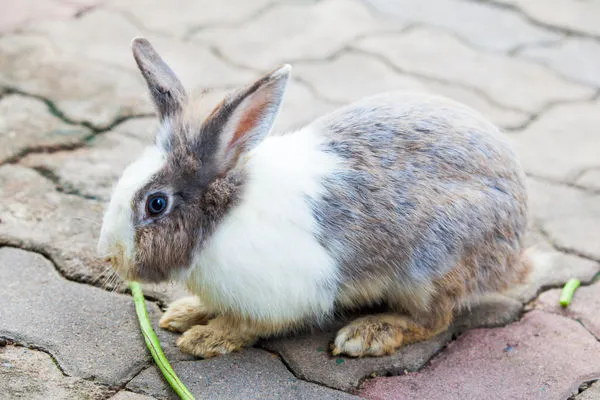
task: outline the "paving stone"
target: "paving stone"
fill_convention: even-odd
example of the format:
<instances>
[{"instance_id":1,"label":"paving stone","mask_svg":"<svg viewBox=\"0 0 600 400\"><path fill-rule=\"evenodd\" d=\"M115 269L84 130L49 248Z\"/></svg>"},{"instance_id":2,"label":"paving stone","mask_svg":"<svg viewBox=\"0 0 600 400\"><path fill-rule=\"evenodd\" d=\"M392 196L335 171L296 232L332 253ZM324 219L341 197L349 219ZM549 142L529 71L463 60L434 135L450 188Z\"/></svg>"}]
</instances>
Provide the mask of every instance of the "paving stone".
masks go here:
<instances>
[{"instance_id":1,"label":"paving stone","mask_svg":"<svg viewBox=\"0 0 600 400\"><path fill-rule=\"evenodd\" d=\"M533 269L526 283L511 288L504 293L504 295L517 299L523 303L527 303L537 296L541 291L549 288L563 286L570 278L576 278L586 283L591 282L594 277L600 270L600 264L594 261L573 255L553 251L541 250Z\"/></svg>"},{"instance_id":2,"label":"paving stone","mask_svg":"<svg viewBox=\"0 0 600 400\"><path fill-rule=\"evenodd\" d=\"M535 63L520 59L506 57L496 54L479 52L461 42L447 33L435 29L415 28L403 34L390 34L372 35L357 42L354 46L365 51L377 54L387 59L404 72L418 74L422 76L462 85L479 90L502 106L528 112L537 112L549 103L561 100L572 100L592 98L594 91L582 85L567 82L545 67Z\"/></svg>"},{"instance_id":3,"label":"paving stone","mask_svg":"<svg viewBox=\"0 0 600 400\"><path fill-rule=\"evenodd\" d=\"M74 150L49 153L38 153L29 155L21 160L22 165L48 171L54 176L58 178L58 182L64 191L78 193L105 201L109 200L113 187L127 165L140 155L144 148L151 143L159 122L154 118L135 118L120 124L110 131L97 135L87 143L87 146Z\"/></svg>"},{"instance_id":4,"label":"paving stone","mask_svg":"<svg viewBox=\"0 0 600 400\"><path fill-rule=\"evenodd\" d=\"M52 100L53 105L69 119L80 122L87 122L99 128L103 128L124 117L155 112L150 104L145 85L139 73L131 73L122 69L84 59L77 55L70 55L59 52L47 39L34 35L21 34L0 36L0 85L14 88L26 93Z\"/></svg>"},{"instance_id":5,"label":"paving stone","mask_svg":"<svg viewBox=\"0 0 600 400\"><path fill-rule=\"evenodd\" d=\"M512 11L482 2L459 1L459 2L446 0L425 2L417 0L405 0L401 2L390 0L366 0L366 2L382 13L388 15L392 15L405 23L416 23L430 25L448 29L460 36L462 40L469 42L476 46L497 51L507 51L523 45L542 42L549 42L558 40L561 35L529 23L524 17Z\"/></svg>"},{"instance_id":6,"label":"paving stone","mask_svg":"<svg viewBox=\"0 0 600 400\"><path fill-rule=\"evenodd\" d=\"M185 36L191 32L213 26L225 26L237 24L254 17L269 4L271 0L257 0L253 1L239 0L231 0L215 2L211 0L179 0L167 2L156 2L149 0L136 0L124 2L116 0L106 2L106 6L120 11L130 19L135 20L137 25L168 35L180 37Z\"/></svg>"},{"instance_id":7,"label":"paving stone","mask_svg":"<svg viewBox=\"0 0 600 400\"><path fill-rule=\"evenodd\" d=\"M547 233L555 245L560 249L566 249L589 258L600 260L600 243L597 239L600 235L600 195L563 185L546 182L535 179L529 179L530 212L534 221L540 225Z\"/></svg>"},{"instance_id":8,"label":"paving stone","mask_svg":"<svg viewBox=\"0 0 600 400\"><path fill-rule=\"evenodd\" d=\"M23 399L37 400L54 399L77 399L102 400L115 391L80 378L64 376L56 366L49 355L39 351L11 345L0 349L0 391L4 400Z\"/></svg>"},{"instance_id":9,"label":"paving stone","mask_svg":"<svg viewBox=\"0 0 600 400\"><path fill-rule=\"evenodd\" d=\"M0 164L17 157L28 150L36 148L52 149L72 146L82 142L91 132L88 128L68 124L51 114L47 106L42 101L17 95L8 95L0 99L0 148Z\"/></svg>"},{"instance_id":10,"label":"paving stone","mask_svg":"<svg viewBox=\"0 0 600 400\"><path fill-rule=\"evenodd\" d=\"M331 60L306 63L297 63L294 67L294 75L310 83L321 97L334 102L346 104L366 96L384 92L399 90L406 91L424 91L449 97L472 107L480 112L502 127L509 128L520 126L528 120L529 115L525 113L500 107L492 103L487 99L472 90L429 80L396 72L382 61L370 55L350 50Z\"/></svg>"},{"instance_id":11,"label":"paving stone","mask_svg":"<svg viewBox=\"0 0 600 400\"><path fill-rule=\"evenodd\" d=\"M133 392L122 390L112 397L109 399L114 400L148 400L155 399L155 397L150 396Z\"/></svg>"},{"instance_id":12,"label":"paving stone","mask_svg":"<svg viewBox=\"0 0 600 400\"><path fill-rule=\"evenodd\" d=\"M398 22L375 17L361 2L350 0L324 0L310 4L286 3L268 10L240 26L201 30L193 36L194 40L216 46L228 58L237 64L264 70L269 70L284 62L291 63L296 60L315 59L324 58L336 52L351 42L355 38L370 32L388 30L400 30L404 25Z\"/></svg>"},{"instance_id":13,"label":"paving stone","mask_svg":"<svg viewBox=\"0 0 600 400\"><path fill-rule=\"evenodd\" d=\"M231 65L216 57L208 48L197 43L188 43L142 30L134 25L121 14L101 8L90 12L68 24L53 22L39 24L28 30L42 35L64 54L118 67L127 70L136 75L140 75L131 52L131 40L137 36L146 36L175 72L186 87L191 90L210 88L229 87L247 84L254 78L254 74ZM140 86L141 95L147 95L147 88ZM154 4L147 9L155 10ZM110 26L109 31L104 27Z\"/></svg>"},{"instance_id":14,"label":"paving stone","mask_svg":"<svg viewBox=\"0 0 600 400\"><path fill-rule=\"evenodd\" d=\"M247 349L239 353L230 354L207 360L189 361L172 363L174 370L192 393L199 398L204 397L210 392L210 399L352 399L357 397L345 393L303 381L296 378L288 371L278 357L258 349ZM153 366L145 370L126 385L128 389L161 397L176 398L162 378L157 368Z\"/></svg>"},{"instance_id":15,"label":"paving stone","mask_svg":"<svg viewBox=\"0 0 600 400\"><path fill-rule=\"evenodd\" d=\"M600 281L588 286L578 288L573 297L571 304L566 309L559 305L559 300L562 289L556 289L547 291L541 294L536 302L536 308L555 313L572 318L580 322L600 341L600 314L597 312L600 307Z\"/></svg>"},{"instance_id":16,"label":"paving stone","mask_svg":"<svg viewBox=\"0 0 600 400\"><path fill-rule=\"evenodd\" d=\"M597 128L600 123L600 99L593 102L578 103L559 105L550 109L542 114L539 118L517 134L510 137L513 146L520 157L524 170L534 175L562 181L570 181L582 171L587 168L600 165L598 154L600 147L600 133Z\"/></svg>"},{"instance_id":17,"label":"paving stone","mask_svg":"<svg viewBox=\"0 0 600 400\"><path fill-rule=\"evenodd\" d=\"M576 396L575 396L574 400L597 400L600 396L600 381L596 381L593 385L581 393Z\"/></svg>"},{"instance_id":18,"label":"paving stone","mask_svg":"<svg viewBox=\"0 0 600 400\"><path fill-rule=\"evenodd\" d=\"M11 245L39 251L52 257L63 275L72 280L84 282L122 292L127 290L127 285L120 279L112 279L113 273L108 264L100 260L96 252L96 247L104 206L103 202L57 192L53 183L31 169L16 165L0 166L0 200L5 205L0 212L0 245ZM161 301L162 305L182 296L187 292L179 285L165 283L158 285L143 285L146 295Z\"/></svg>"},{"instance_id":19,"label":"paving stone","mask_svg":"<svg viewBox=\"0 0 600 400\"><path fill-rule=\"evenodd\" d=\"M18 342L43 348L52 354L66 374L89 379L112 385L120 385L129 380L147 364L149 357L140 332L131 297L68 281L61 277L50 262L38 254L12 248L0 248L0 267L2 279L0 294L0 302L7 305L0 314L0 335ZM147 303L151 320L156 321L161 313L153 303ZM163 339L167 333L161 332Z\"/></svg>"},{"instance_id":20,"label":"paving stone","mask_svg":"<svg viewBox=\"0 0 600 400\"><path fill-rule=\"evenodd\" d=\"M559 43L552 46L537 46L526 48L518 54L521 56L538 61L548 66L557 71L568 79L597 87L600 87L600 43L596 40L571 37L565 39Z\"/></svg>"},{"instance_id":21,"label":"paving stone","mask_svg":"<svg viewBox=\"0 0 600 400\"><path fill-rule=\"evenodd\" d=\"M582 175L578 177L575 183L577 184L596 191L600 191L600 166L598 167L594 167L585 171L584 171Z\"/></svg>"},{"instance_id":22,"label":"paving stone","mask_svg":"<svg viewBox=\"0 0 600 400\"><path fill-rule=\"evenodd\" d=\"M593 1L578 1L574 2L569 0L553 0L550 2L542 0L496 0L496 1L513 6L538 23L546 26L550 26L578 33L600 36L600 26L598 23L598 15L600 15L600 3Z\"/></svg>"},{"instance_id":23,"label":"paving stone","mask_svg":"<svg viewBox=\"0 0 600 400\"><path fill-rule=\"evenodd\" d=\"M13 31L43 20L52 19L59 19L64 20L75 16L80 12L94 5L97 1L93 0L73 1L68 2L52 0L36 0L34 8L29 2L24 2L2 1L2 7L3 11L0 15L0 33Z\"/></svg>"},{"instance_id":24,"label":"paving stone","mask_svg":"<svg viewBox=\"0 0 600 400\"><path fill-rule=\"evenodd\" d=\"M580 383L600 376L600 343L575 321L556 315L533 310L520 321L503 328L473 330L461 336L419 373L409 373L402 376L378 378L367 382L362 386L361 395L371 399L462 399L542 399L547 400L564 399L577 392Z\"/></svg>"},{"instance_id":25,"label":"paving stone","mask_svg":"<svg viewBox=\"0 0 600 400\"><path fill-rule=\"evenodd\" d=\"M452 328L428 341L414 344L404 347L391 356L359 358L332 357L328 351L338 329L342 327L344 323L338 323L324 331L317 331L294 337L268 340L260 345L279 354L293 371L295 375L307 380L346 391L354 389L364 377L376 375L397 374L406 371L415 371L421 368L430 358L441 350L451 338L453 334L472 327L505 325L518 318L522 308L521 302L498 295L491 295L483 298L469 310L458 317Z\"/></svg>"}]
</instances>

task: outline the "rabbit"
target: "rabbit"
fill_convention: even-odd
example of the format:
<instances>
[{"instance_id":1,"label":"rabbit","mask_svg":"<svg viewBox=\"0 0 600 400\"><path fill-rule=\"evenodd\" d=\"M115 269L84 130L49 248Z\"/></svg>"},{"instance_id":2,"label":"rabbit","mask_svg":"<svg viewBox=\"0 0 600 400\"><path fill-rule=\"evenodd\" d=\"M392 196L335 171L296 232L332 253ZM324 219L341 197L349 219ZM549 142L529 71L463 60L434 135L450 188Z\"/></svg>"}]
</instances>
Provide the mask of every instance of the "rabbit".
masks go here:
<instances>
[{"instance_id":1,"label":"rabbit","mask_svg":"<svg viewBox=\"0 0 600 400\"><path fill-rule=\"evenodd\" d=\"M161 123L154 144L126 168L115 187L103 219L98 248L122 278L143 282L182 281L193 295L171 303L159 323L162 328L183 333L176 342L181 351L205 358L240 350L263 338L292 333L329 322L334 315L378 307L383 311L355 319L336 333L331 352L354 357L387 355L408 344L426 340L448 329L456 313L466 307L474 296L502 290L525 279L531 266L523 243L527 224L527 195L520 163L498 129L470 108L448 99L422 93L389 92L368 97L321 117L301 129L283 133L270 132L282 103L291 68L286 64L226 97L204 120L195 115L184 86L145 38L135 38L132 43L133 56L148 86Z\"/></svg>"}]
</instances>

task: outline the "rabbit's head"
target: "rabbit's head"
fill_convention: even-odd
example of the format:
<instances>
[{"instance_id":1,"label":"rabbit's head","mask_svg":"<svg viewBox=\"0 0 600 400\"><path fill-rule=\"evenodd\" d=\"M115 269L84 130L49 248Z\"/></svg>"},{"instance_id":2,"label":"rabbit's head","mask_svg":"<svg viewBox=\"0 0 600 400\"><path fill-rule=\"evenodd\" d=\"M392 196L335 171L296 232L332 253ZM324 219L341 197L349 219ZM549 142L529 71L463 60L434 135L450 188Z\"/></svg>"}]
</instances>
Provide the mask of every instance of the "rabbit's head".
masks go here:
<instances>
[{"instance_id":1,"label":"rabbit's head","mask_svg":"<svg viewBox=\"0 0 600 400\"><path fill-rule=\"evenodd\" d=\"M265 76L249 86L232 94L220 103L205 120L199 122L197 116L190 115L186 91L173 72L145 39L135 38L132 44L133 53L138 66L147 83L161 123L154 145L147 148L139 158L127 167L114 190L103 221L98 248L101 255L109 260L120 275L125 279L155 282L171 278L189 269L195 254L214 230L220 219L236 202L239 189L243 187L245 178L242 168L237 168L243 163L247 153L269 133L280 106L291 68L286 65Z\"/></svg>"}]
</instances>

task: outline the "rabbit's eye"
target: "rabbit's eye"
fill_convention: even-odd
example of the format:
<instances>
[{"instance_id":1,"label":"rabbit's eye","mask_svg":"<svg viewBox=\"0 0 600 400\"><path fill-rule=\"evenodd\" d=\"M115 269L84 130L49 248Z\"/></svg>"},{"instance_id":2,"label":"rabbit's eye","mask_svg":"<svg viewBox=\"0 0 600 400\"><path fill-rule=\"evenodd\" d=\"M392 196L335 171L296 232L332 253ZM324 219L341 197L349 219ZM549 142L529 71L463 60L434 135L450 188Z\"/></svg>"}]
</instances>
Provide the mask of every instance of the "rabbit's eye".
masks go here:
<instances>
[{"instance_id":1,"label":"rabbit's eye","mask_svg":"<svg viewBox=\"0 0 600 400\"><path fill-rule=\"evenodd\" d=\"M146 209L147 213L151 216L155 216L159 215L165 211L167 207L168 201L167 195L159 194L155 194L157 195L150 196L147 201L146 205Z\"/></svg>"}]
</instances>

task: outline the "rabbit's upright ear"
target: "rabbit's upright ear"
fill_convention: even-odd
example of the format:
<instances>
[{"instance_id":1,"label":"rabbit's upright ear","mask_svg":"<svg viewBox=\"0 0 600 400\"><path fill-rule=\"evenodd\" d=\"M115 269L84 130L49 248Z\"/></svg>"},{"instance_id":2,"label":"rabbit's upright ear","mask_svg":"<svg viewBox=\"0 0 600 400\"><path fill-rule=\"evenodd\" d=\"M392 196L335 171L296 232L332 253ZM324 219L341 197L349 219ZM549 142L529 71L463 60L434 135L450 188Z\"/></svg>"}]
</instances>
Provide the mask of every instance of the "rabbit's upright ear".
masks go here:
<instances>
[{"instance_id":1,"label":"rabbit's upright ear","mask_svg":"<svg viewBox=\"0 0 600 400\"><path fill-rule=\"evenodd\" d=\"M132 42L132 49L135 60L142 74L146 81L161 120L175 115L181 112L186 100L186 93L184 87L171 69L162 59L146 39L137 37Z\"/></svg>"},{"instance_id":2,"label":"rabbit's upright ear","mask_svg":"<svg viewBox=\"0 0 600 400\"><path fill-rule=\"evenodd\" d=\"M290 65L285 65L266 75L251 85L223 101L211 114L206 122L207 130L214 135L212 139L216 145L212 147L217 151L216 160L222 172L234 166L239 156L255 147L270 131L279 111L291 69Z\"/></svg>"}]
</instances>

